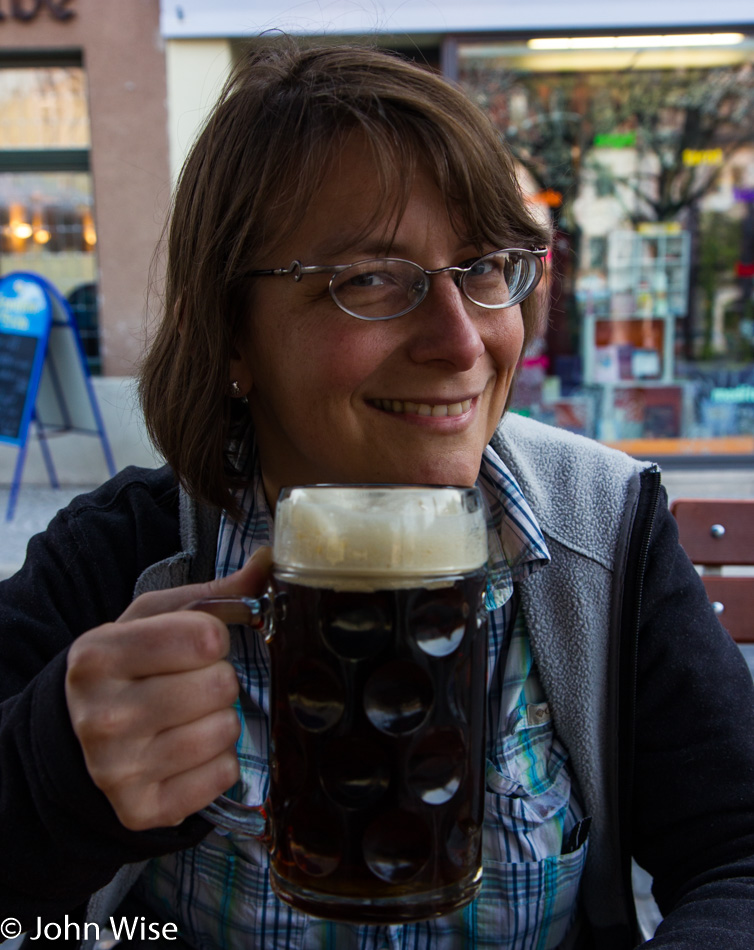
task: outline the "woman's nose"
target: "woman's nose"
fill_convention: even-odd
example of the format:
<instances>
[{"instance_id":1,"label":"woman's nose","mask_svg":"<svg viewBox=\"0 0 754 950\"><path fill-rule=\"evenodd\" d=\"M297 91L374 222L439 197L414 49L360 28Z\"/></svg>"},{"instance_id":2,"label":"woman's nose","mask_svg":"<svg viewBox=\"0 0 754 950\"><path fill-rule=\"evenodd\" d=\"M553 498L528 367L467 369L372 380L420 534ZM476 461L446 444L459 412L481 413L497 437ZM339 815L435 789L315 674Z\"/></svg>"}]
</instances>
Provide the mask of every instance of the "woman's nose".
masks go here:
<instances>
[{"instance_id":1,"label":"woman's nose","mask_svg":"<svg viewBox=\"0 0 754 950\"><path fill-rule=\"evenodd\" d=\"M432 276L429 294L413 312L400 319L411 321L413 330L410 342L411 357L417 362L444 361L451 364L459 370L471 369L485 350L485 345L479 330L479 315L485 313L468 301L449 273Z\"/></svg>"}]
</instances>

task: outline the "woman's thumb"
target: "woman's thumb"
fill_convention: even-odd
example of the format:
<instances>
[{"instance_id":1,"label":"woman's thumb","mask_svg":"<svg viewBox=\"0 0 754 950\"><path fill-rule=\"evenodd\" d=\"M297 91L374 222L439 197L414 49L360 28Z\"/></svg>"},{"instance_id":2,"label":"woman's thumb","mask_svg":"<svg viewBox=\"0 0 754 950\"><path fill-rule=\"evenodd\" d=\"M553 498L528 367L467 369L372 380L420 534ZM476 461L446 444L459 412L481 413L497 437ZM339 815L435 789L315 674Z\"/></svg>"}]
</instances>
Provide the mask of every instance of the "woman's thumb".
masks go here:
<instances>
[{"instance_id":1,"label":"woman's thumb","mask_svg":"<svg viewBox=\"0 0 754 950\"><path fill-rule=\"evenodd\" d=\"M253 597L258 596L265 590L272 565L272 548L264 547L257 550L245 563L240 569L224 577L215 579L206 585L208 596L213 597Z\"/></svg>"}]
</instances>

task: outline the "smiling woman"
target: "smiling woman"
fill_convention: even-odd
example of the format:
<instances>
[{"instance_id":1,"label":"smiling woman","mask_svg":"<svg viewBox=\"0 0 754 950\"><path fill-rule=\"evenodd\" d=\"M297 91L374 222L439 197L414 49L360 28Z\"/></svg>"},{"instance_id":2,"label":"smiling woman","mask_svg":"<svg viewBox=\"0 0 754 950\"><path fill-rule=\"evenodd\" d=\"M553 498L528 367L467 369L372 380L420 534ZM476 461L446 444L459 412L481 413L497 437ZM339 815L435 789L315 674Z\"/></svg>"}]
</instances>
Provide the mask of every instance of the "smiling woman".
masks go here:
<instances>
[{"instance_id":1,"label":"smiling woman","mask_svg":"<svg viewBox=\"0 0 754 950\"><path fill-rule=\"evenodd\" d=\"M280 484L303 479L379 479L474 482L483 448L501 417L521 350L537 331L539 313L530 294L542 270L530 252L547 244L547 234L525 209L507 149L486 119L466 98L434 74L376 50L345 48L300 50L280 48L250 54L230 80L219 105L186 164L176 198L170 234L166 313L143 369L142 394L150 434L186 484L198 496L221 507L232 506L227 452L229 433L247 418L245 408L226 396L232 378L249 398L271 504ZM343 314L362 308L361 298L343 288L341 266L375 258L404 258L427 270L472 264L483 255L502 248L523 248L518 258L503 257L503 288L525 275L519 305L486 311L487 297L475 305L469 297L477 278L454 282L452 274L412 278L422 291L388 316L404 315L384 326L365 326ZM378 400L434 406L430 413L384 413ZM255 279L292 261L301 262L287 281ZM442 407L471 402L460 418ZM431 324L434 343L418 329ZM465 365L444 363L448 351ZM308 265L331 264L311 274ZM445 416L444 425L421 424Z\"/></svg>"}]
</instances>

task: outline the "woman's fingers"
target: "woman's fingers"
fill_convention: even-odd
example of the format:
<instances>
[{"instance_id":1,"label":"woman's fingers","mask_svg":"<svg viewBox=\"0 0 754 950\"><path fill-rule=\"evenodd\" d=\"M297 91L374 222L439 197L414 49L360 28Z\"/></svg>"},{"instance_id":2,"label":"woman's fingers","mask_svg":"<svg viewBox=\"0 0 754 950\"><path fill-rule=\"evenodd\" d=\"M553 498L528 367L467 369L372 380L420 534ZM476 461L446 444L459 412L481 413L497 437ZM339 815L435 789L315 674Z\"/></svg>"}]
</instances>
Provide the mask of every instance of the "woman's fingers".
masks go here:
<instances>
[{"instance_id":1,"label":"woman's fingers","mask_svg":"<svg viewBox=\"0 0 754 950\"><path fill-rule=\"evenodd\" d=\"M122 823L135 831L178 823L228 789L239 777L234 744L240 728L233 704L238 694L238 680L226 657L230 645L228 629L221 620L202 611L182 609L195 600L206 598L256 596L266 587L270 563L269 551L264 551L233 575L210 583L143 595L117 621L84 633L70 648L65 688L70 717L93 781L107 796Z\"/></svg>"}]
</instances>

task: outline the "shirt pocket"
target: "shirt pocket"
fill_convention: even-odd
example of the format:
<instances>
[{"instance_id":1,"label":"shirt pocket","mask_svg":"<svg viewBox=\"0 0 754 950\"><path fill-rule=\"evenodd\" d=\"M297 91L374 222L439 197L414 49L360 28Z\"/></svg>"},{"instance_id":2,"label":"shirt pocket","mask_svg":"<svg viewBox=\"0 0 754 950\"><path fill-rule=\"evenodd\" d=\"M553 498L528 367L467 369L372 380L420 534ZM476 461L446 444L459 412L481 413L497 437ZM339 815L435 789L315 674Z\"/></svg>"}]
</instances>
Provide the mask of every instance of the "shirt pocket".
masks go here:
<instances>
[{"instance_id":1,"label":"shirt pocket","mask_svg":"<svg viewBox=\"0 0 754 950\"><path fill-rule=\"evenodd\" d=\"M483 937L477 945L488 946L482 940L494 934L494 941L488 945L512 950L555 950L564 941L577 915L579 888L588 846L586 840L574 851L524 863L485 861L482 886L479 896L467 910L471 930Z\"/></svg>"},{"instance_id":2,"label":"shirt pocket","mask_svg":"<svg viewBox=\"0 0 754 950\"><path fill-rule=\"evenodd\" d=\"M568 752L555 734L548 703L544 702L520 705L509 716L506 730L498 737L486 767L485 831L502 827L507 833L525 837L529 843L519 854L525 855L530 848L533 857L543 857L560 853L563 830L570 820L571 825L582 816L578 797L573 787ZM525 856L512 855L509 850L489 857L501 860L526 860Z\"/></svg>"},{"instance_id":3,"label":"shirt pocket","mask_svg":"<svg viewBox=\"0 0 754 950\"><path fill-rule=\"evenodd\" d=\"M468 912L474 916L474 929L481 934L500 933L498 945L515 950L554 950L565 938L577 912L579 888L588 848L589 818L584 818L578 794L573 786L568 754L555 733L547 702L520 705L509 717L505 734L498 737L492 758L487 759L483 848L484 873L481 893Z\"/></svg>"},{"instance_id":4,"label":"shirt pocket","mask_svg":"<svg viewBox=\"0 0 754 950\"><path fill-rule=\"evenodd\" d=\"M548 702L520 704L508 715L507 720L494 738L494 743L489 751L489 759L500 776L495 790L508 795L535 796L545 792L554 782L568 759L568 753L556 735Z\"/></svg>"}]
</instances>

